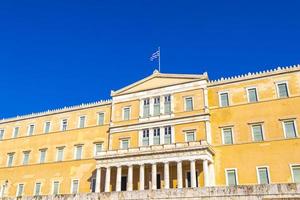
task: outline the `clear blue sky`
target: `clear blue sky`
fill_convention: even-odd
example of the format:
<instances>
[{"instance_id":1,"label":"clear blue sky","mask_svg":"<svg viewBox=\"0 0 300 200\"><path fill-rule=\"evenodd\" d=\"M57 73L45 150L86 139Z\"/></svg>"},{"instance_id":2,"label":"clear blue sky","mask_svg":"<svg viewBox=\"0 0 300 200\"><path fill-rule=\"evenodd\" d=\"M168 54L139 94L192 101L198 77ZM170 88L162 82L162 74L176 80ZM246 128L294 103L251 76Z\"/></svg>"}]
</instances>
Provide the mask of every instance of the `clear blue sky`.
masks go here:
<instances>
[{"instance_id":1,"label":"clear blue sky","mask_svg":"<svg viewBox=\"0 0 300 200\"><path fill-rule=\"evenodd\" d=\"M115 90L127 85L152 73L156 64L149 61L149 57L155 50L157 46L161 46L161 58L162 72L173 73L202 73L207 70L211 79L233 75L300 63L300 1L255 1L242 1L156 0L98 0L66 1L62 0L16 1L0 1L0 73L1 77L0 94L0 118L4 118L19 115L109 98L110 90Z\"/></svg>"}]
</instances>

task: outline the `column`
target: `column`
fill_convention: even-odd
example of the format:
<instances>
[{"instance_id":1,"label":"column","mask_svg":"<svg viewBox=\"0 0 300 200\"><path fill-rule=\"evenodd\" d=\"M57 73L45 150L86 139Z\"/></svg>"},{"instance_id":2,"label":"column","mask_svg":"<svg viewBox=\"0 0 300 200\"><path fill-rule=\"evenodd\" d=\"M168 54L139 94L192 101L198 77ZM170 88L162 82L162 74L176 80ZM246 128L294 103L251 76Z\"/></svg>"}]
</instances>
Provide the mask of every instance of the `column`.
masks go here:
<instances>
[{"instance_id":1,"label":"column","mask_svg":"<svg viewBox=\"0 0 300 200\"><path fill-rule=\"evenodd\" d=\"M101 168L100 167L96 169L96 178L95 191L96 193L100 193L100 191L101 183L100 185L101 179Z\"/></svg>"},{"instance_id":2,"label":"column","mask_svg":"<svg viewBox=\"0 0 300 200\"><path fill-rule=\"evenodd\" d=\"M182 188L183 187L182 176L182 161L178 161L177 164L177 188Z\"/></svg>"},{"instance_id":3,"label":"column","mask_svg":"<svg viewBox=\"0 0 300 200\"><path fill-rule=\"evenodd\" d=\"M110 192L110 176L111 170L110 166L106 168L106 172L105 183L105 192Z\"/></svg>"},{"instance_id":4,"label":"column","mask_svg":"<svg viewBox=\"0 0 300 200\"><path fill-rule=\"evenodd\" d=\"M128 166L128 176L127 179L128 177L127 187L127 191L132 191L133 189L133 165L129 165L131 166Z\"/></svg>"},{"instance_id":5,"label":"column","mask_svg":"<svg viewBox=\"0 0 300 200\"><path fill-rule=\"evenodd\" d=\"M160 114L163 115L164 115L164 96L160 96Z\"/></svg>"},{"instance_id":6,"label":"column","mask_svg":"<svg viewBox=\"0 0 300 200\"><path fill-rule=\"evenodd\" d=\"M139 190L144 190L144 182L145 184L144 177L144 173L145 167L143 163L141 166L140 164L140 178L139 183L140 185Z\"/></svg>"},{"instance_id":7,"label":"column","mask_svg":"<svg viewBox=\"0 0 300 200\"><path fill-rule=\"evenodd\" d=\"M190 167L191 181L191 187L194 188L196 187L196 175L195 164L195 160L191 160L190 163Z\"/></svg>"},{"instance_id":8,"label":"column","mask_svg":"<svg viewBox=\"0 0 300 200\"><path fill-rule=\"evenodd\" d=\"M122 170L122 166L118 166L117 168L117 172L116 185L116 190L117 192L121 191L121 182Z\"/></svg>"},{"instance_id":9,"label":"column","mask_svg":"<svg viewBox=\"0 0 300 200\"><path fill-rule=\"evenodd\" d=\"M160 144L164 144L165 143L164 140L164 127L160 127Z\"/></svg>"},{"instance_id":10,"label":"column","mask_svg":"<svg viewBox=\"0 0 300 200\"><path fill-rule=\"evenodd\" d=\"M209 170L209 177L210 181L209 186L215 186L215 174L214 167L214 163L210 163L208 166Z\"/></svg>"},{"instance_id":11,"label":"column","mask_svg":"<svg viewBox=\"0 0 300 200\"><path fill-rule=\"evenodd\" d=\"M157 182L156 184L157 180L157 168L156 163L153 163L152 166L152 180L151 178L152 186L152 190L156 190L157 188L157 184L156 186Z\"/></svg>"},{"instance_id":12,"label":"column","mask_svg":"<svg viewBox=\"0 0 300 200\"><path fill-rule=\"evenodd\" d=\"M208 164L208 160L203 160L203 167L204 181L204 185L205 187L209 186L209 179Z\"/></svg>"},{"instance_id":13,"label":"column","mask_svg":"<svg viewBox=\"0 0 300 200\"><path fill-rule=\"evenodd\" d=\"M164 175L165 189L169 189L170 186L169 181L169 164L170 163L166 162L164 164Z\"/></svg>"}]
</instances>

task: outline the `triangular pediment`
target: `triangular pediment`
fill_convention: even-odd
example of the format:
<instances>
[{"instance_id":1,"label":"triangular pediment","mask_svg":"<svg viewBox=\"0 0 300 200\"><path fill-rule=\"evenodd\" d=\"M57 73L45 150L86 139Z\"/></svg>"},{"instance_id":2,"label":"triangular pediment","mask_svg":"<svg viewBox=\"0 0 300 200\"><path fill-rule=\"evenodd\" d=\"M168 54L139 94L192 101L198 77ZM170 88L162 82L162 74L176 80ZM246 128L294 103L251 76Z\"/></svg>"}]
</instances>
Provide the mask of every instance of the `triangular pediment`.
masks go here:
<instances>
[{"instance_id":1,"label":"triangular pediment","mask_svg":"<svg viewBox=\"0 0 300 200\"><path fill-rule=\"evenodd\" d=\"M116 96L144 91L159 88L175 85L187 83L205 79L207 79L207 75L205 74L198 75L182 74L163 74L156 71L153 74L145 78L130 85L112 93L112 96Z\"/></svg>"}]
</instances>

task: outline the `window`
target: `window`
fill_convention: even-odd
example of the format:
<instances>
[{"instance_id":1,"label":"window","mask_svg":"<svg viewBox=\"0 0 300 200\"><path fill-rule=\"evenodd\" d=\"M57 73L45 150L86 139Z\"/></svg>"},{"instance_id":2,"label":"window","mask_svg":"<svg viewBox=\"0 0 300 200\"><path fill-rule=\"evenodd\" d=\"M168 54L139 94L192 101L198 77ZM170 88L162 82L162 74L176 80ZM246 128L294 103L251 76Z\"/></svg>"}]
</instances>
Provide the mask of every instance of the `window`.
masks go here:
<instances>
[{"instance_id":1,"label":"window","mask_svg":"<svg viewBox=\"0 0 300 200\"><path fill-rule=\"evenodd\" d=\"M259 167L257 168L258 182L260 184L268 184L270 183L269 176L268 167Z\"/></svg>"},{"instance_id":2,"label":"window","mask_svg":"<svg viewBox=\"0 0 300 200\"><path fill-rule=\"evenodd\" d=\"M186 142L190 142L195 141L195 135L194 131L189 131L187 132L186 133Z\"/></svg>"},{"instance_id":3,"label":"window","mask_svg":"<svg viewBox=\"0 0 300 200\"><path fill-rule=\"evenodd\" d=\"M219 93L219 101L220 107L228 107L229 105L229 97L227 96L229 96L227 92L221 92L223 93Z\"/></svg>"},{"instance_id":4,"label":"window","mask_svg":"<svg viewBox=\"0 0 300 200\"><path fill-rule=\"evenodd\" d=\"M155 113L153 113L155 117L156 116L160 115L160 97L155 97L154 100L154 108L153 112Z\"/></svg>"},{"instance_id":5,"label":"window","mask_svg":"<svg viewBox=\"0 0 300 200\"><path fill-rule=\"evenodd\" d=\"M46 153L47 149L42 149L41 148L40 153L39 163L44 163L46 159Z\"/></svg>"},{"instance_id":6,"label":"window","mask_svg":"<svg viewBox=\"0 0 300 200\"><path fill-rule=\"evenodd\" d=\"M256 125L252 125L252 131L253 137L253 141L262 141L264 140L263 133L262 125L260 124L254 124Z\"/></svg>"},{"instance_id":7,"label":"window","mask_svg":"<svg viewBox=\"0 0 300 200\"><path fill-rule=\"evenodd\" d=\"M80 116L79 119L79 124L78 128L84 128L85 126L86 120L86 116Z\"/></svg>"},{"instance_id":8,"label":"window","mask_svg":"<svg viewBox=\"0 0 300 200\"><path fill-rule=\"evenodd\" d=\"M102 151L102 143L96 143L95 146L95 155L96 155Z\"/></svg>"},{"instance_id":9,"label":"window","mask_svg":"<svg viewBox=\"0 0 300 200\"><path fill-rule=\"evenodd\" d=\"M77 145L75 146L74 159L78 160L82 159L82 153L83 145Z\"/></svg>"},{"instance_id":10,"label":"window","mask_svg":"<svg viewBox=\"0 0 300 200\"><path fill-rule=\"evenodd\" d=\"M128 149L129 147L129 139L122 139L121 142L121 149Z\"/></svg>"},{"instance_id":11,"label":"window","mask_svg":"<svg viewBox=\"0 0 300 200\"><path fill-rule=\"evenodd\" d=\"M144 146L148 146L149 144L149 129L145 129L144 131L143 129L142 142L143 147Z\"/></svg>"},{"instance_id":12,"label":"window","mask_svg":"<svg viewBox=\"0 0 300 200\"><path fill-rule=\"evenodd\" d=\"M104 114L105 113L102 112L98 113L98 125L104 125Z\"/></svg>"},{"instance_id":13,"label":"window","mask_svg":"<svg viewBox=\"0 0 300 200\"><path fill-rule=\"evenodd\" d=\"M62 161L63 159L64 151L64 147L58 147L57 150L57 161Z\"/></svg>"},{"instance_id":14,"label":"window","mask_svg":"<svg viewBox=\"0 0 300 200\"><path fill-rule=\"evenodd\" d=\"M193 98L191 97L186 97L185 100L185 111L192 111L193 109Z\"/></svg>"},{"instance_id":15,"label":"window","mask_svg":"<svg viewBox=\"0 0 300 200\"><path fill-rule=\"evenodd\" d=\"M143 117L145 118L150 116L150 105L149 107L150 103L150 99L148 98L146 99L144 99L143 102Z\"/></svg>"},{"instance_id":16,"label":"window","mask_svg":"<svg viewBox=\"0 0 300 200\"><path fill-rule=\"evenodd\" d=\"M171 112L171 95L167 95L165 96L164 97L164 113L166 114L170 114Z\"/></svg>"},{"instance_id":17,"label":"window","mask_svg":"<svg viewBox=\"0 0 300 200\"><path fill-rule=\"evenodd\" d=\"M167 144L171 144L171 135L172 133L171 126L168 126L164 128L164 143Z\"/></svg>"},{"instance_id":18,"label":"window","mask_svg":"<svg viewBox=\"0 0 300 200\"><path fill-rule=\"evenodd\" d=\"M54 181L53 184L53 190L52 194L55 195L59 194L59 189L60 185L59 181Z\"/></svg>"},{"instance_id":19,"label":"window","mask_svg":"<svg viewBox=\"0 0 300 200\"><path fill-rule=\"evenodd\" d=\"M29 162L30 151L27 151L23 152L23 165L27 165Z\"/></svg>"},{"instance_id":20,"label":"window","mask_svg":"<svg viewBox=\"0 0 300 200\"><path fill-rule=\"evenodd\" d=\"M235 169L227 169L226 172L226 182L227 186L236 186L238 184L237 181L237 170Z\"/></svg>"},{"instance_id":21,"label":"window","mask_svg":"<svg viewBox=\"0 0 300 200\"><path fill-rule=\"evenodd\" d=\"M233 144L233 139L232 128L224 128L222 129L223 137L223 144Z\"/></svg>"},{"instance_id":22,"label":"window","mask_svg":"<svg viewBox=\"0 0 300 200\"><path fill-rule=\"evenodd\" d=\"M24 184L18 184L17 192L16 196L19 197L21 197L23 194L24 188Z\"/></svg>"},{"instance_id":23,"label":"window","mask_svg":"<svg viewBox=\"0 0 300 200\"><path fill-rule=\"evenodd\" d=\"M285 82L283 83L277 83L277 93L279 98L285 98L289 96L287 83Z\"/></svg>"},{"instance_id":24,"label":"window","mask_svg":"<svg viewBox=\"0 0 300 200\"><path fill-rule=\"evenodd\" d=\"M126 107L124 108L123 109L123 120L130 120L130 107Z\"/></svg>"},{"instance_id":25,"label":"window","mask_svg":"<svg viewBox=\"0 0 300 200\"><path fill-rule=\"evenodd\" d=\"M78 192L79 184L79 180L72 180L72 188L71 193L73 194L77 194Z\"/></svg>"},{"instance_id":26,"label":"window","mask_svg":"<svg viewBox=\"0 0 300 200\"><path fill-rule=\"evenodd\" d=\"M14 138L18 137L19 131L19 127L15 127L13 133L13 138Z\"/></svg>"},{"instance_id":27,"label":"window","mask_svg":"<svg viewBox=\"0 0 300 200\"><path fill-rule=\"evenodd\" d=\"M93 194L96 190L95 191L96 187L96 180L97 179L93 178L91 184L91 191Z\"/></svg>"},{"instance_id":28,"label":"window","mask_svg":"<svg viewBox=\"0 0 300 200\"><path fill-rule=\"evenodd\" d=\"M52 122L49 121L45 122L44 127L44 133L49 133L50 131L51 123Z\"/></svg>"},{"instance_id":29,"label":"window","mask_svg":"<svg viewBox=\"0 0 300 200\"><path fill-rule=\"evenodd\" d=\"M3 140L4 136L4 129L0 129L0 140Z\"/></svg>"},{"instance_id":30,"label":"window","mask_svg":"<svg viewBox=\"0 0 300 200\"><path fill-rule=\"evenodd\" d=\"M300 165L294 165L292 166L291 167L291 168L293 180L294 183L300 183Z\"/></svg>"},{"instance_id":31,"label":"window","mask_svg":"<svg viewBox=\"0 0 300 200\"><path fill-rule=\"evenodd\" d=\"M13 165L14 155L14 153L8 153L7 166L10 167Z\"/></svg>"},{"instance_id":32,"label":"window","mask_svg":"<svg viewBox=\"0 0 300 200\"><path fill-rule=\"evenodd\" d=\"M66 131L67 129L68 124L68 120L67 119L63 119L61 122L61 131Z\"/></svg>"},{"instance_id":33,"label":"window","mask_svg":"<svg viewBox=\"0 0 300 200\"><path fill-rule=\"evenodd\" d=\"M33 135L35 126L34 124L30 124L28 127L27 134L29 136Z\"/></svg>"},{"instance_id":34,"label":"window","mask_svg":"<svg viewBox=\"0 0 300 200\"><path fill-rule=\"evenodd\" d=\"M160 143L160 128L154 128L153 137L153 144L155 145L159 145Z\"/></svg>"},{"instance_id":35,"label":"window","mask_svg":"<svg viewBox=\"0 0 300 200\"><path fill-rule=\"evenodd\" d=\"M42 183L39 182L35 183L34 197L35 196L37 196L41 194L41 184Z\"/></svg>"},{"instance_id":36,"label":"window","mask_svg":"<svg viewBox=\"0 0 300 200\"><path fill-rule=\"evenodd\" d=\"M256 102L258 101L257 90L256 88L249 88L247 89L248 95L248 101L249 103Z\"/></svg>"},{"instance_id":37,"label":"window","mask_svg":"<svg viewBox=\"0 0 300 200\"><path fill-rule=\"evenodd\" d=\"M284 133L286 138L293 138L297 137L296 127L295 125L295 121L293 120L289 120L287 121L283 121L284 129Z\"/></svg>"}]
</instances>

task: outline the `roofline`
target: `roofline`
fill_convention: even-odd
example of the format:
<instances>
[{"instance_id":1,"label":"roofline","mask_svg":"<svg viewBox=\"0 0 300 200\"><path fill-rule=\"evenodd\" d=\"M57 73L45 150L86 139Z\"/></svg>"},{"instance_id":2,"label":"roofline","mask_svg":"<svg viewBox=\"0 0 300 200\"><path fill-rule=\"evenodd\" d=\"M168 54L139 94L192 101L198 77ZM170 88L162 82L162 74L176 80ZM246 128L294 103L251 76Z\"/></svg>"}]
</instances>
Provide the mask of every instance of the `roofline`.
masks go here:
<instances>
[{"instance_id":1,"label":"roofline","mask_svg":"<svg viewBox=\"0 0 300 200\"><path fill-rule=\"evenodd\" d=\"M110 99L108 100L102 100L94 102L88 103L83 103L79 105L70 106L56 109L46 111L35 113L25 115L17 116L9 118L2 118L4 119L0 120L0 124L22 120L45 116L56 114L73 111L89 108L105 105L107 105L111 104L111 100Z\"/></svg>"}]
</instances>

